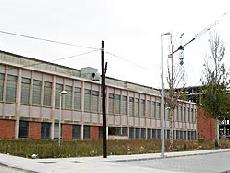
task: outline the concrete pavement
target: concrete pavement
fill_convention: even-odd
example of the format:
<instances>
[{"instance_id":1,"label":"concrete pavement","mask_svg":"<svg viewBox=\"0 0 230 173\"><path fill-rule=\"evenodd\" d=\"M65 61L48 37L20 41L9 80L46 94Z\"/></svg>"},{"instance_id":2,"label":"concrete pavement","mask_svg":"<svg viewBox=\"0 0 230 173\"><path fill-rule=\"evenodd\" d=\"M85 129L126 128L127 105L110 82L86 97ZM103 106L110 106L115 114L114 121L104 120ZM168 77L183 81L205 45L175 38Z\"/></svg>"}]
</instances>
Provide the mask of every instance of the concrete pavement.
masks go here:
<instances>
[{"instance_id":1,"label":"concrete pavement","mask_svg":"<svg viewBox=\"0 0 230 173\"><path fill-rule=\"evenodd\" d=\"M51 172L60 173L71 173L73 172L88 173L92 172L97 173L106 172L115 173L119 172L120 173L130 171L133 173L141 173L139 172L146 173L154 172L163 173L172 173L173 171L164 170L150 167L141 167L137 165L133 164L123 164L126 162L137 160L142 161L146 160L161 159L160 153L151 153L147 154L122 155L116 155L108 156L108 158L104 159L100 156L101 157L80 157L76 158L48 159L29 159L16 156L13 156L5 154L0 154L0 163L11 167L36 173L53 173ZM197 150L193 151L173 152L165 153L167 158L188 156L195 155L204 155L214 153L226 152L230 152L230 149L222 149L220 150Z\"/></svg>"}]
</instances>

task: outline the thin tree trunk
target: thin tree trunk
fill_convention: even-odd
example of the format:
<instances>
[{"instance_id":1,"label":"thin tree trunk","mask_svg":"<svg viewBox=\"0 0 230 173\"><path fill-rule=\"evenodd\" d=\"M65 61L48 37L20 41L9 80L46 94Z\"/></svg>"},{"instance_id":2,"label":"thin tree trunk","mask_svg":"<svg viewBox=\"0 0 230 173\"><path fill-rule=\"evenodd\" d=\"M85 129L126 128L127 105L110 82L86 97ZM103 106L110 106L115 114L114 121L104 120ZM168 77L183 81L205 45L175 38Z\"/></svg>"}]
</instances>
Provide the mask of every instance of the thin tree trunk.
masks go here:
<instances>
[{"instance_id":1,"label":"thin tree trunk","mask_svg":"<svg viewBox=\"0 0 230 173\"><path fill-rule=\"evenodd\" d=\"M219 120L220 119L216 118L216 142L218 146L217 146L218 148L220 144L219 135Z\"/></svg>"},{"instance_id":2,"label":"thin tree trunk","mask_svg":"<svg viewBox=\"0 0 230 173\"><path fill-rule=\"evenodd\" d=\"M173 124L174 120L173 121L174 110L172 109L170 109L170 144L169 149L172 150L173 150L173 145L174 139L173 132L174 124L173 126L174 122Z\"/></svg>"}]
</instances>

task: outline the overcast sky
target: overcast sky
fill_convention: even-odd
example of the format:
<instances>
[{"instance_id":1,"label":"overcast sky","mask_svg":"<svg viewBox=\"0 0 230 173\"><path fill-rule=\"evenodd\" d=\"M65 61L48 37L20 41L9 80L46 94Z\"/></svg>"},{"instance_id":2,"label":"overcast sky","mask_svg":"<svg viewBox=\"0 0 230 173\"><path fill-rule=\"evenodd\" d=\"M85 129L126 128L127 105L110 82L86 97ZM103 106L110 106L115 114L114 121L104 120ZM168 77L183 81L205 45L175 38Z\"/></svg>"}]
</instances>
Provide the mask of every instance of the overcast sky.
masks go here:
<instances>
[{"instance_id":1,"label":"overcast sky","mask_svg":"<svg viewBox=\"0 0 230 173\"><path fill-rule=\"evenodd\" d=\"M184 32L183 42L185 43L191 39L198 33L216 20L221 19L219 24L211 30L218 32L226 47L226 65L230 65L229 57L230 43L230 14L226 15L222 21L222 16L225 12L229 12L230 2L222 0L162 0L158 1L150 0L46 0L33 1L29 0L0 0L0 30L14 33L27 35L80 45L83 47L72 47L30 39L18 36L5 35L0 33L0 49L24 56L45 60L78 69L88 66L96 68L100 70L100 50L90 54L74 58L57 61L54 59L68 57L93 50L86 47L93 47L100 48L101 44L101 40L105 40L105 50L117 56L105 54L106 61L108 61L108 65L107 76L119 79L159 88L161 87L160 76L161 46L161 33L172 32L175 47L179 46L180 40L180 34ZM184 66L186 74L186 85L200 85L199 81L201 77L203 63L205 58L208 53L208 41L209 33L208 31L186 47L184 53ZM169 37L165 36L164 41L165 66L166 68L168 49ZM175 61L179 58L178 54L174 54Z\"/></svg>"}]
</instances>

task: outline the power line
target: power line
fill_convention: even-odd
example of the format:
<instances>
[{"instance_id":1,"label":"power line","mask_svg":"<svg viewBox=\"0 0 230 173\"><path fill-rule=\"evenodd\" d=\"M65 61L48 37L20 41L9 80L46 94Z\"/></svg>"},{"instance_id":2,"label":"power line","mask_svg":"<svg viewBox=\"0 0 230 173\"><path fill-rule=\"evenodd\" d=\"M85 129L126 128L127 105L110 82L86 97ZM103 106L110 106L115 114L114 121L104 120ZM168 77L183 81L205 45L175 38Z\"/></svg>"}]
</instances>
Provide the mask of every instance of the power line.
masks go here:
<instances>
[{"instance_id":1,"label":"power line","mask_svg":"<svg viewBox=\"0 0 230 173\"><path fill-rule=\"evenodd\" d=\"M134 62L129 60L129 59L116 55L116 54L109 51L105 51L105 53L114 57L125 61L138 67L139 68L143 69L141 70L146 70L146 68Z\"/></svg>"},{"instance_id":2,"label":"power line","mask_svg":"<svg viewBox=\"0 0 230 173\"><path fill-rule=\"evenodd\" d=\"M22 34L19 34L11 32L0 30L0 33L12 36L17 36L31 39L36 40L48 42L57 44L69 46L73 47L86 48L96 50L100 50L100 48L93 47L89 46L78 45L70 43L58 41L44 38L33 36L26 35Z\"/></svg>"}]
</instances>

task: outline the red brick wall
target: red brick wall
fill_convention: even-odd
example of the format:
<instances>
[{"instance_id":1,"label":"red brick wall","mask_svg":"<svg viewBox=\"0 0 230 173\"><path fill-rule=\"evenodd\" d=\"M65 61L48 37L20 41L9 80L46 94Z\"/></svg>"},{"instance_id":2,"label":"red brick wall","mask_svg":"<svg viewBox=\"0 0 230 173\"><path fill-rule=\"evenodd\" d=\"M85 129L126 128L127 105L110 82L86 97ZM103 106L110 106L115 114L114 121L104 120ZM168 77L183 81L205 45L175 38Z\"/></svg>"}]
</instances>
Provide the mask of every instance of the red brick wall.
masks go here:
<instances>
[{"instance_id":1,"label":"red brick wall","mask_svg":"<svg viewBox=\"0 0 230 173\"><path fill-rule=\"evenodd\" d=\"M16 121L14 120L0 120L0 138L5 139L14 139L15 137L15 127Z\"/></svg>"},{"instance_id":2,"label":"red brick wall","mask_svg":"<svg viewBox=\"0 0 230 173\"><path fill-rule=\"evenodd\" d=\"M62 127L62 138L65 140L72 140L72 125L67 124L63 124Z\"/></svg>"},{"instance_id":3,"label":"red brick wall","mask_svg":"<svg viewBox=\"0 0 230 173\"><path fill-rule=\"evenodd\" d=\"M210 118L210 116L208 116L207 112L205 112L202 108L198 108L197 111L197 124L198 136L199 138L203 138L209 140L213 140L215 139L216 127L216 122L214 118Z\"/></svg>"},{"instance_id":4,"label":"red brick wall","mask_svg":"<svg viewBox=\"0 0 230 173\"><path fill-rule=\"evenodd\" d=\"M91 139L98 139L99 137L99 127L92 126L90 129L91 133L90 131L91 137Z\"/></svg>"},{"instance_id":5,"label":"red brick wall","mask_svg":"<svg viewBox=\"0 0 230 173\"><path fill-rule=\"evenodd\" d=\"M29 125L28 138L33 139L40 139L41 137L41 123L39 122L29 122Z\"/></svg>"}]
</instances>

